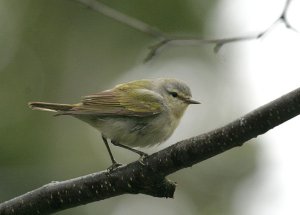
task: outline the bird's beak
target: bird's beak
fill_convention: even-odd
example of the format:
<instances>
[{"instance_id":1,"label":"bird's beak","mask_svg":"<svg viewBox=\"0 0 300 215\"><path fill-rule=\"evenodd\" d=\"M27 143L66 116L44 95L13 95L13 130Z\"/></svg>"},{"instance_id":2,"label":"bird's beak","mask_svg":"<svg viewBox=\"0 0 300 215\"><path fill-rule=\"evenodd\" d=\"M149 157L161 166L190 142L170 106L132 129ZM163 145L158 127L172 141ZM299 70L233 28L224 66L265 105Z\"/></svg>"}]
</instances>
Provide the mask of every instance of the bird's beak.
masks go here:
<instances>
[{"instance_id":1,"label":"bird's beak","mask_svg":"<svg viewBox=\"0 0 300 215\"><path fill-rule=\"evenodd\" d=\"M186 103L191 104L201 104L201 103L197 101L190 98L188 99L186 99Z\"/></svg>"}]
</instances>

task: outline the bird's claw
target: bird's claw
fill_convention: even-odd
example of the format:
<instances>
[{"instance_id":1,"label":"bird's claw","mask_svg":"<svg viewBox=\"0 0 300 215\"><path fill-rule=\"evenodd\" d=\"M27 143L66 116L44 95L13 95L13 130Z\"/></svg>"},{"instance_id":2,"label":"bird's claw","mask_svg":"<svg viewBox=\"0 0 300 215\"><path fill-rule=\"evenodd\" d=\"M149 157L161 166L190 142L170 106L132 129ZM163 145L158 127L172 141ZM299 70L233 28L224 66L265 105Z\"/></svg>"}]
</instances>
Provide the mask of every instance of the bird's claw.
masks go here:
<instances>
[{"instance_id":1,"label":"bird's claw","mask_svg":"<svg viewBox=\"0 0 300 215\"><path fill-rule=\"evenodd\" d=\"M109 173L121 166L123 165L120 163L114 162L112 165L107 168L108 173Z\"/></svg>"},{"instance_id":2,"label":"bird's claw","mask_svg":"<svg viewBox=\"0 0 300 215\"><path fill-rule=\"evenodd\" d=\"M140 155L140 157L138 161L141 165L145 166L144 159L149 156L149 155L143 152L141 152Z\"/></svg>"}]
</instances>

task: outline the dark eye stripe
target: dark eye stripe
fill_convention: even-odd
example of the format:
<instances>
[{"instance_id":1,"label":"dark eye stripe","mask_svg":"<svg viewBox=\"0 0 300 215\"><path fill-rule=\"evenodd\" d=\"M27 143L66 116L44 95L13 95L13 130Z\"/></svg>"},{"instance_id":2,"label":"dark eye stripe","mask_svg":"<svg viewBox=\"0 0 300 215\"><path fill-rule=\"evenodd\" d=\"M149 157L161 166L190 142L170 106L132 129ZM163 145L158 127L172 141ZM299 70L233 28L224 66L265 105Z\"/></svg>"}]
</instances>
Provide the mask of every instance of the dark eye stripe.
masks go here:
<instances>
[{"instance_id":1,"label":"dark eye stripe","mask_svg":"<svg viewBox=\"0 0 300 215\"><path fill-rule=\"evenodd\" d=\"M170 94L174 97L178 97L178 94L175 92L170 92Z\"/></svg>"}]
</instances>

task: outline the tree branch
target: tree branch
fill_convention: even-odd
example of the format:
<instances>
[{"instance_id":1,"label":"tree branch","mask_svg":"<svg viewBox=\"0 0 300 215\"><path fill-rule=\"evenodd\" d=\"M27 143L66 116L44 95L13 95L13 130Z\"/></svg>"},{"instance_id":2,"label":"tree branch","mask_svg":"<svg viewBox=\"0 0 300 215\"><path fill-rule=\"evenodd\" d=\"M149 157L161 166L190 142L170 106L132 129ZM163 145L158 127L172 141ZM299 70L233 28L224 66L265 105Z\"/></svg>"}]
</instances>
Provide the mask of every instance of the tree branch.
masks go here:
<instances>
[{"instance_id":1,"label":"tree branch","mask_svg":"<svg viewBox=\"0 0 300 215\"><path fill-rule=\"evenodd\" d=\"M230 123L225 126L204 134L181 141L144 159L143 163L136 161L121 167L109 173L105 171L84 176L60 182L53 182L42 187L0 204L0 215L23 214L48 214L69 208L89 203L124 194L134 194L141 193L157 197L161 197L172 198L176 187L175 183L169 181L164 177L179 170L193 165L221 153L234 147L241 146L245 142L262 134L288 120L300 114L300 88L299 88L265 105Z\"/></svg>"},{"instance_id":2,"label":"tree branch","mask_svg":"<svg viewBox=\"0 0 300 215\"><path fill-rule=\"evenodd\" d=\"M119 22L139 31L158 38L163 38L165 37L164 33L156 28L145 23L140 20L137 19L129 16L114 9L109 7L106 5L96 0L74 0L84 5L88 8L93 10Z\"/></svg>"},{"instance_id":3,"label":"tree branch","mask_svg":"<svg viewBox=\"0 0 300 215\"><path fill-rule=\"evenodd\" d=\"M189 37L183 37L169 36L165 35L165 37L161 39L158 43L148 48L150 49L150 50L144 61L145 62L149 61L150 60L154 57L164 48L170 43L178 45L201 44L205 44L205 43L214 45L213 49L215 53L219 52L221 48L225 45L230 43L246 41L259 39L264 36L269 32L278 24L282 22L286 27L287 28L296 31L296 29L291 26L287 19L287 12L289 7L292 0L286 0L286 2L282 11L282 12L278 18L268 27L264 30L259 33L251 35L232 37L228 38L216 39L205 39L197 37L193 38Z\"/></svg>"},{"instance_id":4,"label":"tree branch","mask_svg":"<svg viewBox=\"0 0 300 215\"><path fill-rule=\"evenodd\" d=\"M142 21L127 15L107 6L104 4L96 0L74 0L79 2L89 8L106 16L111 18L132 28L149 35L159 39L159 42L149 47L149 51L147 55L144 60L144 62L147 62L154 58L154 57L168 45L172 44L179 45L189 45L206 44L210 44L215 45L213 49L216 54L224 45L235 42L239 42L259 39L264 36L274 28L278 24L282 22L289 29L296 31L287 20L287 12L289 7L292 0L287 0L281 13L279 17L268 27L264 30L256 34L226 38L216 39L205 39L198 37L180 37L166 34L160 30Z\"/></svg>"}]
</instances>

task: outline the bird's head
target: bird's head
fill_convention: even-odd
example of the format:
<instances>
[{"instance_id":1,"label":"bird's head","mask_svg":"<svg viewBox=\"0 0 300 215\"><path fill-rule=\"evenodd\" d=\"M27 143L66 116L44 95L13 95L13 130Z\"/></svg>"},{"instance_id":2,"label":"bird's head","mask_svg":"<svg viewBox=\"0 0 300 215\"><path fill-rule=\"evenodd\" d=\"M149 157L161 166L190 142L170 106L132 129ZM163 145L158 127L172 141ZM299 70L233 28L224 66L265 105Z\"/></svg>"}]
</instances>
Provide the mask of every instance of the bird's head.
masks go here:
<instances>
[{"instance_id":1,"label":"bird's head","mask_svg":"<svg viewBox=\"0 0 300 215\"><path fill-rule=\"evenodd\" d=\"M187 107L191 104L199 104L201 103L197 101L192 99L191 91L189 87L183 82L176 79L171 79L167 78L169 79L159 79L157 80L158 86L157 90L162 96L164 98L165 104L167 107L176 118L181 118Z\"/></svg>"}]
</instances>

